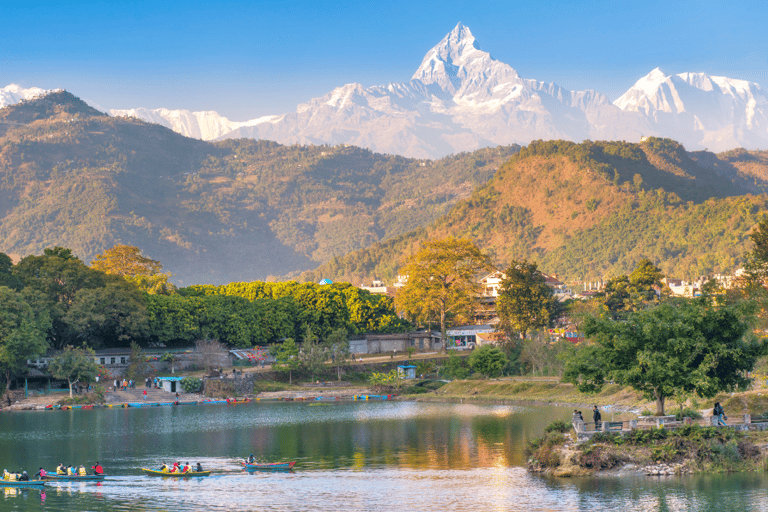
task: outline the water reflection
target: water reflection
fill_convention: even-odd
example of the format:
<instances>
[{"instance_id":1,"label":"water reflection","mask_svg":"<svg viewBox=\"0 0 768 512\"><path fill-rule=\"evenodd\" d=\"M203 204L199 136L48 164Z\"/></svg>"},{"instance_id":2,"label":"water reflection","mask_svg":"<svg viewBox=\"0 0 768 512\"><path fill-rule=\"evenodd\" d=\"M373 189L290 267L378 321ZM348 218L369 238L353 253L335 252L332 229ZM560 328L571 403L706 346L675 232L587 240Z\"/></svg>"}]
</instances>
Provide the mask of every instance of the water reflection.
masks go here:
<instances>
[{"instance_id":1,"label":"water reflection","mask_svg":"<svg viewBox=\"0 0 768 512\"><path fill-rule=\"evenodd\" d=\"M102 483L56 482L42 490L5 488L0 508L6 510L55 510L256 510L387 510L406 507L412 510L620 510L624 512L652 510L764 510L766 479L761 475L719 475L710 477L565 479L542 478L525 472L523 449L528 440L539 435L550 421L570 418L570 409L549 407L489 406L395 402L357 402L316 407L299 403L259 403L246 405L80 411L52 411L0 415L0 457L8 468L54 468L59 462L90 465L98 459L109 475ZM146 476L139 469L177 460L200 464L216 472L211 477L179 480ZM297 460L296 472L244 472L237 459L252 453L262 462Z\"/></svg>"}]
</instances>

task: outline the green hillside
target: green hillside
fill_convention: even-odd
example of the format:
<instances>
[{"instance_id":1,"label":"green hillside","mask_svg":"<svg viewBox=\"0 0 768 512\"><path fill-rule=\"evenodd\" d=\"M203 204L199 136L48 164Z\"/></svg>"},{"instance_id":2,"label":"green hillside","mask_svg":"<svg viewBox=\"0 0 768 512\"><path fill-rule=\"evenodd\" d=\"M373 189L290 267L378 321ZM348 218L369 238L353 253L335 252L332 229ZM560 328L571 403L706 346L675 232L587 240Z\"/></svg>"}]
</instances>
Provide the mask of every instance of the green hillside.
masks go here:
<instances>
[{"instance_id":1,"label":"green hillside","mask_svg":"<svg viewBox=\"0 0 768 512\"><path fill-rule=\"evenodd\" d=\"M468 237L493 256L501 267L513 259L527 258L537 261L543 270L570 279L592 279L629 272L641 257L651 257L669 276L692 277L713 272L731 272L741 263L740 257L748 246L748 234L768 208L767 187L768 153L739 150L717 155L706 152L687 153L681 145L668 139L651 138L640 144L620 142L585 142L580 144L564 141L533 142L504 164L490 181L473 192L470 198L458 202L450 212L425 228L333 260L314 271L303 273L303 279L314 280L320 276L357 282L374 277L392 279L406 256L412 253L422 239L450 235Z\"/></svg>"},{"instance_id":2,"label":"green hillside","mask_svg":"<svg viewBox=\"0 0 768 512\"><path fill-rule=\"evenodd\" d=\"M285 146L272 142L243 139L212 143L186 138L166 128L134 119L108 117L64 90L0 110L0 251L17 256L40 253L43 248L59 245L71 248L86 263L103 250L117 243L139 246L146 255L162 262L178 285L256 280L311 269L330 259L397 236L434 221L492 176L497 168L520 148L513 146L480 150L434 161L403 158L345 146Z\"/></svg>"}]
</instances>

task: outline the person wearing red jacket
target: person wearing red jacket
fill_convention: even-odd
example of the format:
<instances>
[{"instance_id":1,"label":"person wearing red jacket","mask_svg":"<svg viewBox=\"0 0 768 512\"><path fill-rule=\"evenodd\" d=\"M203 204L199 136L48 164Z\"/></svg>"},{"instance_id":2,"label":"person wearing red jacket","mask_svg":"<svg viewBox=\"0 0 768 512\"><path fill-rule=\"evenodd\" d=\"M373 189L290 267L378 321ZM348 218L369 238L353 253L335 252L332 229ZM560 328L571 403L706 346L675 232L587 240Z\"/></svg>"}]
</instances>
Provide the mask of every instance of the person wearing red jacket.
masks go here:
<instances>
[{"instance_id":1,"label":"person wearing red jacket","mask_svg":"<svg viewBox=\"0 0 768 512\"><path fill-rule=\"evenodd\" d=\"M96 463L92 468L94 471L94 475L103 475L104 473L103 467L98 463L100 462L96 462Z\"/></svg>"}]
</instances>

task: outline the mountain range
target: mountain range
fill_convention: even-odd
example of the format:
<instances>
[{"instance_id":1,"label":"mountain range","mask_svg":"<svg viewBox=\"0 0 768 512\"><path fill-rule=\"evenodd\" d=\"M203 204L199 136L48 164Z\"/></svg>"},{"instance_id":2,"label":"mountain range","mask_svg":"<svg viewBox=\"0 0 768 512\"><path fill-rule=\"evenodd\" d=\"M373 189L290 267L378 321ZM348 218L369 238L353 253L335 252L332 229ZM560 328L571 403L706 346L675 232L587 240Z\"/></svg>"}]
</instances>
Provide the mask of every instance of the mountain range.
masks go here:
<instances>
[{"instance_id":1,"label":"mountain range","mask_svg":"<svg viewBox=\"0 0 768 512\"><path fill-rule=\"evenodd\" d=\"M295 112L266 116L243 122L231 121L215 112L139 108L108 111L112 116L132 116L168 127L183 135L208 140L247 138L272 140L285 144L351 144L378 152L418 158L439 158L446 155L495 145L524 144L536 139L595 140L624 140L638 142L644 136L668 137L681 142L690 150L708 149L717 152L740 147L755 149L768 148L768 93L756 83L698 73L667 74L655 68L613 103L606 95L591 90L570 91L556 84L523 78L509 65L494 59L480 47L469 28L460 23L428 52L409 82L367 87L357 83L346 84L298 106Z\"/></svg>"}]
</instances>

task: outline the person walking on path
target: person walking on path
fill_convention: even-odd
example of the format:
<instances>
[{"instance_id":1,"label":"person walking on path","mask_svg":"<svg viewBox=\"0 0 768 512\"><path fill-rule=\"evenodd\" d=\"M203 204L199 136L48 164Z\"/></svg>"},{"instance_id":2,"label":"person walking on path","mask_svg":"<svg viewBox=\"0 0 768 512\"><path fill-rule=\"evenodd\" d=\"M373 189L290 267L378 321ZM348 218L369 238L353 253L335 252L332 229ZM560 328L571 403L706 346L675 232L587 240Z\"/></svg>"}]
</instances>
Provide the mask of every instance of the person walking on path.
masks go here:
<instances>
[{"instance_id":1,"label":"person walking on path","mask_svg":"<svg viewBox=\"0 0 768 512\"><path fill-rule=\"evenodd\" d=\"M147 391L145 388L143 391L143 399L146 400L147 398Z\"/></svg>"},{"instance_id":2,"label":"person walking on path","mask_svg":"<svg viewBox=\"0 0 768 512\"><path fill-rule=\"evenodd\" d=\"M600 430L601 426L601 414L597 406L595 405L594 404L593 411L593 420L595 424L595 430Z\"/></svg>"},{"instance_id":3,"label":"person walking on path","mask_svg":"<svg viewBox=\"0 0 768 512\"><path fill-rule=\"evenodd\" d=\"M719 402L716 402L713 410L713 414L716 418L716 426L725 426L726 424L724 420L727 420L727 416L725 416L723 407L721 406Z\"/></svg>"}]
</instances>

